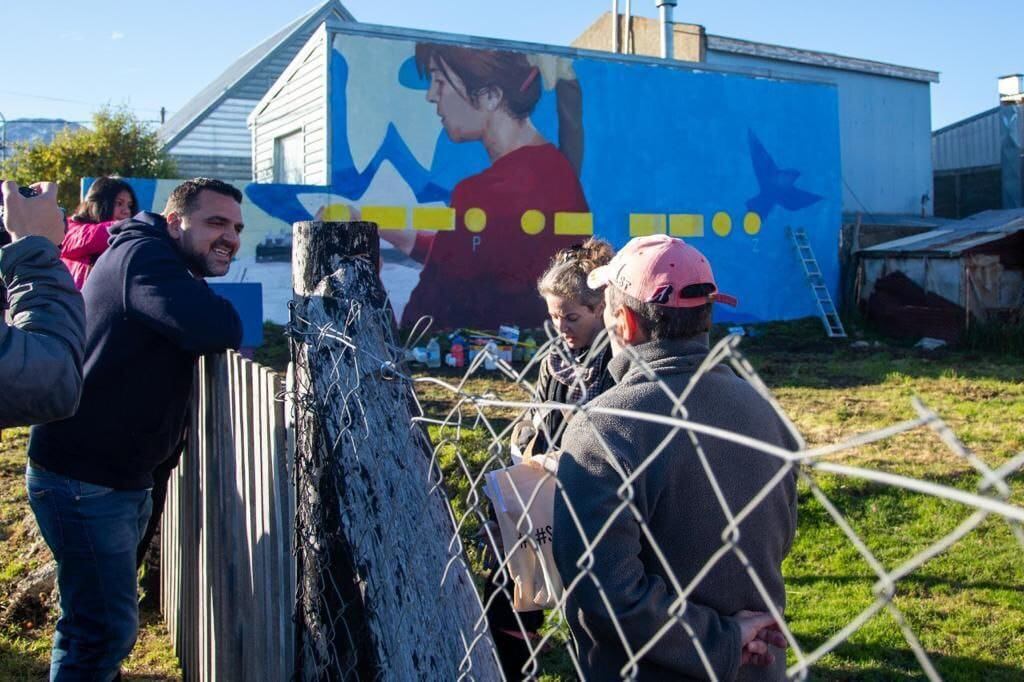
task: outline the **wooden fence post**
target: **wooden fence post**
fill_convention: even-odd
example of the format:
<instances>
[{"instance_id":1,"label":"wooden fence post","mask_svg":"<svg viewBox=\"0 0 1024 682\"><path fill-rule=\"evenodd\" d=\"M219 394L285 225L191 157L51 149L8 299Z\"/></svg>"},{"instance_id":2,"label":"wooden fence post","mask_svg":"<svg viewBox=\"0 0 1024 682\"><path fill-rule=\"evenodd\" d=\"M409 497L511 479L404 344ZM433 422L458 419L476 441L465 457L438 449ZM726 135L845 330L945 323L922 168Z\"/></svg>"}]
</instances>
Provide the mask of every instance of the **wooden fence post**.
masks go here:
<instances>
[{"instance_id":1,"label":"wooden fence post","mask_svg":"<svg viewBox=\"0 0 1024 682\"><path fill-rule=\"evenodd\" d=\"M292 547L293 492L289 475L283 405L275 400L283 382L274 372L231 352L205 356L197 362L186 451L179 466L171 475L161 533L161 606L186 682L229 682L233 680L291 680L294 660L292 609L295 583Z\"/></svg>"},{"instance_id":2,"label":"wooden fence post","mask_svg":"<svg viewBox=\"0 0 1024 682\"><path fill-rule=\"evenodd\" d=\"M462 560L450 508L436 485L438 477L429 441L420 427L412 422L412 387L396 373L403 359L395 357L397 338L393 314L377 272L379 245L376 225L364 222L335 223L307 222L294 225L293 264L292 356L294 372L297 491L296 508L296 544L299 564L297 673L304 679L501 679L501 675L469 569Z\"/></svg>"}]
</instances>

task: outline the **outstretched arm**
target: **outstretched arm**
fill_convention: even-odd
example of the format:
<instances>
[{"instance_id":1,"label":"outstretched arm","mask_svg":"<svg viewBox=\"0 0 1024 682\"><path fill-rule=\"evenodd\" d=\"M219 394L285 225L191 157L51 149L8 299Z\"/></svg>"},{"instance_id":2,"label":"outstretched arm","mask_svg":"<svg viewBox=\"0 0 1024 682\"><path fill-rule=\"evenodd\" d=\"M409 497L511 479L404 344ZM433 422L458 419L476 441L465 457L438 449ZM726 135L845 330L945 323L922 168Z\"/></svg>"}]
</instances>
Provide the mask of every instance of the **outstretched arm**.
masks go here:
<instances>
[{"instance_id":1,"label":"outstretched arm","mask_svg":"<svg viewBox=\"0 0 1024 682\"><path fill-rule=\"evenodd\" d=\"M389 243L404 254L421 263L425 261L436 233L419 231L411 229L403 230L381 230L379 234L381 239Z\"/></svg>"},{"instance_id":2,"label":"outstretched arm","mask_svg":"<svg viewBox=\"0 0 1024 682\"><path fill-rule=\"evenodd\" d=\"M139 244L138 251L130 260L126 274L126 307L128 314L140 320L185 350L200 354L220 352L229 348L237 349L241 344L242 328L240 317L230 302L214 293L203 280L192 276L173 251L154 240Z\"/></svg>"},{"instance_id":3,"label":"outstretched arm","mask_svg":"<svg viewBox=\"0 0 1024 682\"><path fill-rule=\"evenodd\" d=\"M71 416L77 408L82 386L85 326L84 303L67 270L61 262L57 246L63 234L63 220L56 203L56 185L47 182L36 185L42 195L30 198L19 196L16 183L6 181L2 187L7 227L15 241L0 250L0 279L7 290L9 326L0 318L0 387L0 427L41 423Z\"/></svg>"}]
</instances>

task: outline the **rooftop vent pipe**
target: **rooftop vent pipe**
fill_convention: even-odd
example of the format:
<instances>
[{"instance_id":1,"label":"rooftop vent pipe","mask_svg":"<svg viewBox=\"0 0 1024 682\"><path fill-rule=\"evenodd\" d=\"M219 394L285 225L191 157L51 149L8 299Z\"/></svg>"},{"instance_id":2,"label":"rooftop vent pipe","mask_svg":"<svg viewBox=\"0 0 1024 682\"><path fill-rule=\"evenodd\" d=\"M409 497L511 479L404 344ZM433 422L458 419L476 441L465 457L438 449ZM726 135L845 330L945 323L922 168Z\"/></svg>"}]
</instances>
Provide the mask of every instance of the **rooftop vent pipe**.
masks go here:
<instances>
[{"instance_id":1,"label":"rooftop vent pipe","mask_svg":"<svg viewBox=\"0 0 1024 682\"><path fill-rule=\"evenodd\" d=\"M677 0L656 0L656 5L659 9L660 13L661 43L661 57L664 59L670 59L674 58L674 44L673 11L677 4Z\"/></svg>"},{"instance_id":2,"label":"rooftop vent pipe","mask_svg":"<svg viewBox=\"0 0 1024 682\"><path fill-rule=\"evenodd\" d=\"M634 54L634 50L632 24L632 17L631 0L625 0L625 16L624 29L626 33L625 40L625 52L628 54Z\"/></svg>"},{"instance_id":3,"label":"rooftop vent pipe","mask_svg":"<svg viewBox=\"0 0 1024 682\"><path fill-rule=\"evenodd\" d=\"M620 44L619 16L618 7L618 0L612 0L612 53L619 53L621 49Z\"/></svg>"}]
</instances>

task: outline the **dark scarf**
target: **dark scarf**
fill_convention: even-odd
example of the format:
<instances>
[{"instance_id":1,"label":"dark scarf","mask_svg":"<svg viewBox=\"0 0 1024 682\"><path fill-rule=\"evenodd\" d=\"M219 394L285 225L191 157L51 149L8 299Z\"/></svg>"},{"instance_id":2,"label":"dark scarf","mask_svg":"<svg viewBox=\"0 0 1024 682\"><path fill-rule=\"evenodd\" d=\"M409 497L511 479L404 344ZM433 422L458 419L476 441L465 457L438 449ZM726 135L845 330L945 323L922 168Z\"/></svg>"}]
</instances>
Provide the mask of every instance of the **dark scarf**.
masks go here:
<instances>
[{"instance_id":1,"label":"dark scarf","mask_svg":"<svg viewBox=\"0 0 1024 682\"><path fill-rule=\"evenodd\" d=\"M607 370L607 366L612 357L611 348L603 331L591 346L574 353L563 346L553 348L545 359L542 374L541 397L544 401L580 405L585 404L609 388L614 382ZM546 445L557 447L571 411L551 410L545 417L547 432L551 434L555 442ZM545 447L545 443L538 443L537 452Z\"/></svg>"},{"instance_id":2,"label":"dark scarf","mask_svg":"<svg viewBox=\"0 0 1024 682\"><path fill-rule=\"evenodd\" d=\"M563 353L554 348L546 359L548 372L553 380L565 387L558 392L564 392L564 398L561 402L582 405L590 401L602 391L601 381L610 358L610 353L605 352L609 347L605 346L601 348L594 347L596 351L591 358L591 346L573 354Z\"/></svg>"}]
</instances>

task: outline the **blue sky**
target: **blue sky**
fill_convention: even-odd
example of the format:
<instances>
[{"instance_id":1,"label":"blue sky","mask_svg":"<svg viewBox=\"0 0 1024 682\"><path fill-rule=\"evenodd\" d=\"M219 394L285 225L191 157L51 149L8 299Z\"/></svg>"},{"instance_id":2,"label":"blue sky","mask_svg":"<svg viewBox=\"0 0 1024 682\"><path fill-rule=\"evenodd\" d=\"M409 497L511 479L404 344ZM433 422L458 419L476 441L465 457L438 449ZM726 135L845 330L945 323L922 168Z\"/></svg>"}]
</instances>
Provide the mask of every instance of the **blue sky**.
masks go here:
<instances>
[{"instance_id":1,"label":"blue sky","mask_svg":"<svg viewBox=\"0 0 1024 682\"><path fill-rule=\"evenodd\" d=\"M0 88L0 113L9 118L39 117L84 120L102 103L128 106L144 119L157 120L161 106L173 112L248 49L315 5L313 0L149 0L129 3L122 0L39 0L32 2L2 1L0 9L0 60L6 66ZM703 24L708 33L834 53L939 71L942 81L932 87L932 122L935 129L996 105L996 77L1024 71L1024 44L1019 31L1024 22L1024 3L1019 0L862 0L856 3L827 0L679 0L677 20ZM603 0L341 0L361 22L566 45L612 4ZM654 0L633 0L634 14L656 17Z\"/></svg>"}]
</instances>

